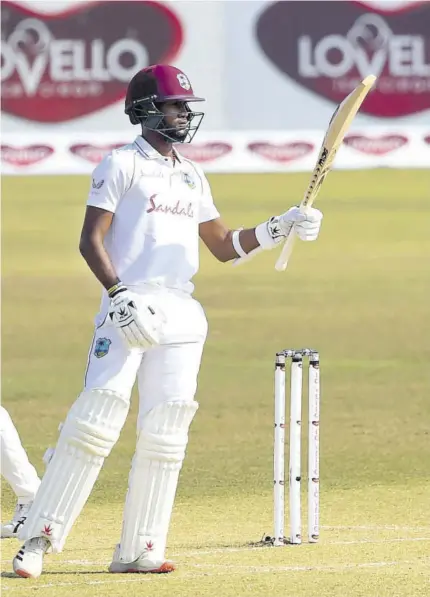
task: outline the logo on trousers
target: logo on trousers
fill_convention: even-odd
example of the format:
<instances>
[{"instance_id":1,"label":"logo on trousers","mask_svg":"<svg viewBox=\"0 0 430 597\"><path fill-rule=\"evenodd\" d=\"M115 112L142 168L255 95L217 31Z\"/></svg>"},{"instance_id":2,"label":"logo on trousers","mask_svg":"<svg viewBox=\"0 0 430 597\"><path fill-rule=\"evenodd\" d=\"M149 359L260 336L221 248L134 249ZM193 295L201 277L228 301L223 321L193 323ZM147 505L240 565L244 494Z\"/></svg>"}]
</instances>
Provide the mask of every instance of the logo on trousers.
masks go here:
<instances>
[{"instance_id":1,"label":"logo on trousers","mask_svg":"<svg viewBox=\"0 0 430 597\"><path fill-rule=\"evenodd\" d=\"M94 355L98 358L101 358L107 355L109 351L111 343L111 340L107 338L100 338L98 339L97 339L94 351Z\"/></svg>"}]
</instances>

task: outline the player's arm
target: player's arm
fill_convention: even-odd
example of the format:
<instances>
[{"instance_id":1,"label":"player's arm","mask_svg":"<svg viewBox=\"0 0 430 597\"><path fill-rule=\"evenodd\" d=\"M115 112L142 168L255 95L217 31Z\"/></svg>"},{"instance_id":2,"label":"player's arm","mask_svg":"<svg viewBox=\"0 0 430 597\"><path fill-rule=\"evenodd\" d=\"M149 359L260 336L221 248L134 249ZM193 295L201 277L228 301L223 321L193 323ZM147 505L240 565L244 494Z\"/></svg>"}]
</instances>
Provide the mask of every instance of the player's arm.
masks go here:
<instances>
[{"instance_id":1,"label":"player's arm","mask_svg":"<svg viewBox=\"0 0 430 597\"><path fill-rule=\"evenodd\" d=\"M305 215L301 213L298 207L293 207L280 216L274 216L253 228L237 230L231 230L224 223L220 217L201 223L199 229L200 237L214 256L221 262L226 262L234 259L247 260L262 250L269 250L277 246L281 241L287 237L294 225L296 234L303 240L308 241L316 240L321 225L322 215L319 210L312 209Z\"/></svg>"},{"instance_id":2,"label":"player's arm","mask_svg":"<svg viewBox=\"0 0 430 597\"><path fill-rule=\"evenodd\" d=\"M129 163L114 152L102 160L93 173L92 182L79 244L80 251L92 272L107 291L110 301L107 315L115 327L128 348L145 348L159 343L160 330L164 320L162 315L154 305L146 303L142 298L137 309L134 295L119 278L104 244L105 238L111 226L118 206L123 199L129 184Z\"/></svg>"},{"instance_id":3,"label":"player's arm","mask_svg":"<svg viewBox=\"0 0 430 597\"><path fill-rule=\"evenodd\" d=\"M87 206L80 239L79 248L80 252L94 275L104 287L107 290L115 286L119 280L108 254L104 246L104 239L112 223L114 213L94 206Z\"/></svg>"},{"instance_id":4,"label":"player's arm","mask_svg":"<svg viewBox=\"0 0 430 597\"><path fill-rule=\"evenodd\" d=\"M318 237L322 216L321 211L311 208L305 215L300 212L299 207L293 207L280 216L274 216L253 228L237 230L229 229L222 220L213 200L210 186L201 168L194 165L202 183L202 196L199 213L199 233L201 238L213 255L221 262L236 260L238 264L248 260L255 256L258 252L274 248L288 236L293 226L296 234L303 240L312 241Z\"/></svg>"},{"instance_id":5,"label":"player's arm","mask_svg":"<svg viewBox=\"0 0 430 597\"><path fill-rule=\"evenodd\" d=\"M112 152L101 161L92 173L92 182L87 202L86 210L80 238L79 250L93 273L106 290L110 290L118 284L119 280L108 254L104 246L105 237L111 227L115 213L127 187L128 179L128 165L117 152Z\"/></svg>"},{"instance_id":6,"label":"player's arm","mask_svg":"<svg viewBox=\"0 0 430 597\"><path fill-rule=\"evenodd\" d=\"M212 254L221 262L227 262L240 256L234 247L233 240L233 234L235 231L231 230L226 226L221 218L217 218L200 224L199 231L201 238ZM249 253L260 246L255 233L255 228L250 229L245 229L238 231L240 243L246 253Z\"/></svg>"}]
</instances>

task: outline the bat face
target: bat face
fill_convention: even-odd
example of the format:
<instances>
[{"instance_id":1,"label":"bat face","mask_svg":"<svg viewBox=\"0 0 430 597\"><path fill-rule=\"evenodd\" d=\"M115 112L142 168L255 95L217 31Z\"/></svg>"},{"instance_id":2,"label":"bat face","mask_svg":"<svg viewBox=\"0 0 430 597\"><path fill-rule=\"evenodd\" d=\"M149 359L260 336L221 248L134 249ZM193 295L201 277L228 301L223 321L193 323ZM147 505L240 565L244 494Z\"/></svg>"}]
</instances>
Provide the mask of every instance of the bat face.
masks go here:
<instances>
[{"instance_id":1,"label":"bat face","mask_svg":"<svg viewBox=\"0 0 430 597\"><path fill-rule=\"evenodd\" d=\"M330 120L329 125L324 138L320 152L312 177L304 196L301 206L302 210L311 207L320 190L321 186L325 178L332 166L338 149L342 143L346 133L351 123L376 79L372 74L360 83L336 108Z\"/></svg>"},{"instance_id":2,"label":"bat face","mask_svg":"<svg viewBox=\"0 0 430 597\"><path fill-rule=\"evenodd\" d=\"M327 168L327 159L329 156L329 149L323 146L320 152L320 154L310 182L306 191L301 207L306 208L311 206L318 193L326 175L328 173L330 165Z\"/></svg>"},{"instance_id":3,"label":"bat face","mask_svg":"<svg viewBox=\"0 0 430 597\"><path fill-rule=\"evenodd\" d=\"M342 143L345 136L352 122L360 107L376 80L375 75L369 75L337 106L330 120L312 176L301 203L300 208L303 213L311 207L318 194L325 179L333 164L338 149ZM280 256L275 266L278 271L282 271L286 269L292 250L294 239L294 233L291 231L285 242Z\"/></svg>"}]
</instances>

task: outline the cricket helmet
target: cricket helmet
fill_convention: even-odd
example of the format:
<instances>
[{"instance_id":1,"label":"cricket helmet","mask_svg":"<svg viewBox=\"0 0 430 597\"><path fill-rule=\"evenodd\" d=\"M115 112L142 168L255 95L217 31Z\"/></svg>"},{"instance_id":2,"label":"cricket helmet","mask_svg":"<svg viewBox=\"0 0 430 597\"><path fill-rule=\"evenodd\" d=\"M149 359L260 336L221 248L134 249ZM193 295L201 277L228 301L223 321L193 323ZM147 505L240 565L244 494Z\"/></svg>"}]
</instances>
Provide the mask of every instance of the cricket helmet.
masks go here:
<instances>
[{"instance_id":1,"label":"cricket helmet","mask_svg":"<svg viewBox=\"0 0 430 597\"><path fill-rule=\"evenodd\" d=\"M189 79L183 72L174 66L161 64L150 66L138 72L131 80L128 87L125 102L125 111L133 125L140 124L144 127L158 132L168 139L173 142L190 142L200 126L204 113L192 111L188 104L192 102L205 101L204 98L195 96ZM184 109L186 113L188 123L185 128L180 128L168 126L165 120L165 114L158 108L165 102L184 102Z\"/></svg>"}]
</instances>

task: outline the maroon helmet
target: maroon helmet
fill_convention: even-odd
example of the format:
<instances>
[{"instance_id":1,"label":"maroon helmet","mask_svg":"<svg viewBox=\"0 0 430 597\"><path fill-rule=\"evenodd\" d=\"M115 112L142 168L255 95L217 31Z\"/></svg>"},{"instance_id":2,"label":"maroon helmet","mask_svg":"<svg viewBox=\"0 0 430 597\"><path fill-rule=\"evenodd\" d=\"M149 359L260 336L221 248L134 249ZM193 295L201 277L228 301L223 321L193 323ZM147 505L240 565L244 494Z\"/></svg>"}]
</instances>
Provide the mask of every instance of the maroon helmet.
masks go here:
<instances>
[{"instance_id":1,"label":"maroon helmet","mask_svg":"<svg viewBox=\"0 0 430 597\"><path fill-rule=\"evenodd\" d=\"M127 91L125 103L125 112L129 117L131 124L140 124L144 127L158 132L173 142L190 142L200 125L204 112L193 112L188 106L188 102L205 101L204 98L195 96L188 77L180 70L170 65L154 65L141 70L131 79ZM168 127L165 121L165 115L158 107L165 102L183 102L188 122L186 128ZM191 124L196 120L196 124Z\"/></svg>"}]
</instances>

